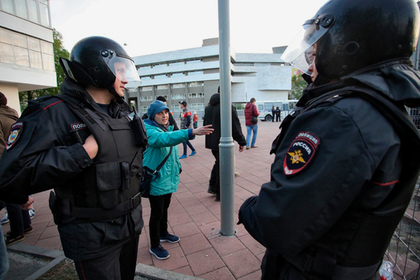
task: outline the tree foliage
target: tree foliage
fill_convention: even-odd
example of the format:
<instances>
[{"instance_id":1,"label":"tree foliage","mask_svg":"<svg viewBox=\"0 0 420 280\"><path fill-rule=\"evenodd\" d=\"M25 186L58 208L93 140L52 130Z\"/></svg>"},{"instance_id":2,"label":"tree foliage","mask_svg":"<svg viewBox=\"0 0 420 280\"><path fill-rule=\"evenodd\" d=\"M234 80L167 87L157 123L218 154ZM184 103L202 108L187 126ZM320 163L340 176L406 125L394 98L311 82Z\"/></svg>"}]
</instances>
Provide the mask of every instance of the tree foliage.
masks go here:
<instances>
[{"instance_id":1,"label":"tree foliage","mask_svg":"<svg viewBox=\"0 0 420 280\"><path fill-rule=\"evenodd\" d=\"M62 35L55 29L53 29L53 35L54 43L53 41L54 58L55 68L57 80L57 87L44 89L34 90L22 92L19 92L19 96L21 108L22 112L27 106L29 100L42 96L47 95L56 95L60 93L60 88L65 78L65 74L59 63L59 57L69 58L69 52L64 48L62 40Z\"/></svg>"},{"instance_id":2,"label":"tree foliage","mask_svg":"<svg viewBox=\"0 0 420 280\"><path fill-rule=\"evenodd\" d=\"M301 98L303 89L307 86L307 82L303 79L301 75L293 75L292 78L292 89L289 95L289 99L299 99Z\"/></svg>"}]
</instances>

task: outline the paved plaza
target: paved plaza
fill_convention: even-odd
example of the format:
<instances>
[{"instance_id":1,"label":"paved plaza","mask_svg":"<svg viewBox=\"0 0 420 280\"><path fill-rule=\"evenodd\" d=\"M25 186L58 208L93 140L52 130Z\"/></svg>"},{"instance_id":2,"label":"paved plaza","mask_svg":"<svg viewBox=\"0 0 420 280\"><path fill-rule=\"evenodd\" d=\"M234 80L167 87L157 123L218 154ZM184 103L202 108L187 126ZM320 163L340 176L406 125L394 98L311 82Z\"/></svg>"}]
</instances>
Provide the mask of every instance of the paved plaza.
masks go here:
<instances>
[{"instance_id":1,"label":"paved plaza","mask_svg":"<svg viewBox=\"0 0 420 280\"><path fill-rule=\"evenodd\" d=\"M237 233L234 237L220 236L221 218L220 202L215 202L215 197L207 193L209 178L214 161L211 151L205 148L205 141L203 136L199 136L191 142L197 151L196 155L181 160L183 171L180 177L180 184L177 192L173 194L169 212L169 231L181 238L180 242L175 244L161 243L168 250L171 256L168 260L159 260L151 256L148 250L150 246L148 225L150 214L150 208L148 199L143 199L143 215L145 226L140 237L138 256L138 274L147 274L149 270L162 275L162 279L168 279L174 277L179 279L179 274L185 275L185 279L197 277L204 279L247 279L252 280L261 278L260 266L265 248L251 237L242 225L235 225ZM247 198L258 193L262 184L270 180L270 168L274 156L269 154L271 144L279 131L279 122L259 122L258 138L256 144L260 147L239 153L237 143L235 142L236 169L240 174L235 180L234 190L235 216L236 222L238 209ZM57 228L52 219L52 215L48 206L49 191L34 194L36 215L32 222L34 229L19 245L30 245L49 250L62 250ZM246 128L242 119L242 130L246 138ZM3 232L9 231L9 224L3 226ZM175 272L178 276L168 276L168 271ZM179 153L182 154L182 145L179 145ZM1 210L0 215L5 211Z\"/></svg>"}]
</instances>

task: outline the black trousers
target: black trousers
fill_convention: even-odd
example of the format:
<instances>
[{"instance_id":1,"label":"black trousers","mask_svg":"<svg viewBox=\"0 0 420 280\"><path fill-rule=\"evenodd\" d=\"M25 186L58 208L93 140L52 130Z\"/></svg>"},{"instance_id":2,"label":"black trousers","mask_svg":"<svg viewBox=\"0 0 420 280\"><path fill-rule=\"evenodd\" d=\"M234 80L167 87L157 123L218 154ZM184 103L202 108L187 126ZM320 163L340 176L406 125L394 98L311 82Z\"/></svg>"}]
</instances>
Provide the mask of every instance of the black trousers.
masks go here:
<instances>
[{"instance_id":1,"label":"black trousers","mask_svg":"<svg viewBox=\"0 0 420 280\"><path fill-rule=\"evenodd\" d=\"M137 262L137 255L139 239L138 235L130 239L130 240L114 250L100 257L83 261L74 261L75 266L79 279L84 280L94 280L98 279L105 280L133 280L135 276L135 270Z\"/></svg>"},{"instance_id":2,"label":"black trousers","mask_svg":"<svg viewBox=\"0 0 420 280\"><path fill-rule=\"evenodd\" d=\"M24 231L24 229L28 228L31 224L31 223L28 210L22 210L20 204L6 203L7 210L10 223L11 236L14 237L21 235Z\"/></svg>"},{"instance_id":3,"label":"black trousers","mask_svg":"<svg viewBox=\"0 0 420 280\"><path fill-rule=\"evenodd\" d=\"M151 244L153 248L160 246L160 237L166 236L168 232L168 227L167 223L168 217L168 209L170 204L172 193L160 196L154 196L150 195L149 198L151 209L151 213L149 223L149 232Z\"/></svg>"},{"instance_id":4,"label":"black trousers","mask_svg":"<svg viewBox=\"0 0 420 280\"><path fill-rule=\"evenodd\" d=\"M212 187L213 191L220 195L220 160L219 149L211 149L212 153L215 158L215 162L212 169L209 183Z\"/></svg>"}]
</instances>

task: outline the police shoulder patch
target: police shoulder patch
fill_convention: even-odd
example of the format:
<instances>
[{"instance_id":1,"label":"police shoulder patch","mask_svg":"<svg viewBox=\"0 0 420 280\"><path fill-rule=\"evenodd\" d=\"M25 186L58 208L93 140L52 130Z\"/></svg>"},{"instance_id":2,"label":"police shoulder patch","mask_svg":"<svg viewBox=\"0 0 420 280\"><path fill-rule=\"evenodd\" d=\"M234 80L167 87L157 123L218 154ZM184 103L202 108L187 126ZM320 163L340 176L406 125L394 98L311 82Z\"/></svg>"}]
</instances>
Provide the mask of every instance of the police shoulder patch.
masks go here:
<instances>
[{"instance_id":1,"label":"police shoulder patch","mask_svg":"<svg viewBox=\"0 0 420 280\"><path fill-rule=\"evenodd\" d=\"M7 139L6 147L6 150L8 150L14 146L18 141L23 130L23 122L17 122L13 124L10 129L10 133Z\"/></svg>"},{"instance_id":2,"label":"police shoulder patch","mask_svg":"<svg viewBox=\"0 0 420 280\"><path fill-rule=\"evenodd\" d=\"M320 140L317 136L310 132L300 132L294 140L288 150L285 156L283 164L284 171L286 175L293 175L298 173L305 169L309 164L314 157L320 143Z\"/></svg>"}]
</instances>

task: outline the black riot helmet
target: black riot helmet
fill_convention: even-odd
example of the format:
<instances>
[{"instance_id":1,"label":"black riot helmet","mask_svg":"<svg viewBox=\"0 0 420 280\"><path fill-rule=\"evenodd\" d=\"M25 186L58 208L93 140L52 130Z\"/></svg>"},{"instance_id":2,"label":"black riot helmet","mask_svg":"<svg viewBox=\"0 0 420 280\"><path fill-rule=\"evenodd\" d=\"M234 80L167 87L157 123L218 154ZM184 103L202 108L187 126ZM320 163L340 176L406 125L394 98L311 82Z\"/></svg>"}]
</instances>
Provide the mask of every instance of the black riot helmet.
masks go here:
<instances>
[{"instance_id":1,"label":"black riot helmet","mask_svg":"<svg viewBox=\"0 0 420 280\"><path fill-rule=\"evenodd\" d=\"M330 79L339 78L361 68L390 59L401 58L409 58L416 48L419 32L419 9L414 0L330 0L317 12L315 16L304 24L303 38L298 45L290 45L281 58L301 69L305 69L305 53L316 43L316 67L320 75Z\"/></svg>"},{"instance_id":2,"label":"black riot helmet","mask_svg":"<svg viewBox=\"0 0 420 280\"><path fill-rule=\"evenodd\" d=\"M127 82L140 82L133 60L127 54L123 48L119 44L112 40L104 37L94 36L80 40L73 48L70 55L70 60L60 58L60 63L67 77L84 86L92 85L99 88L110 88L114 84L116 76L115 63L123 63L125 66L124 76Z\"/></svg>"}]
</instances>

